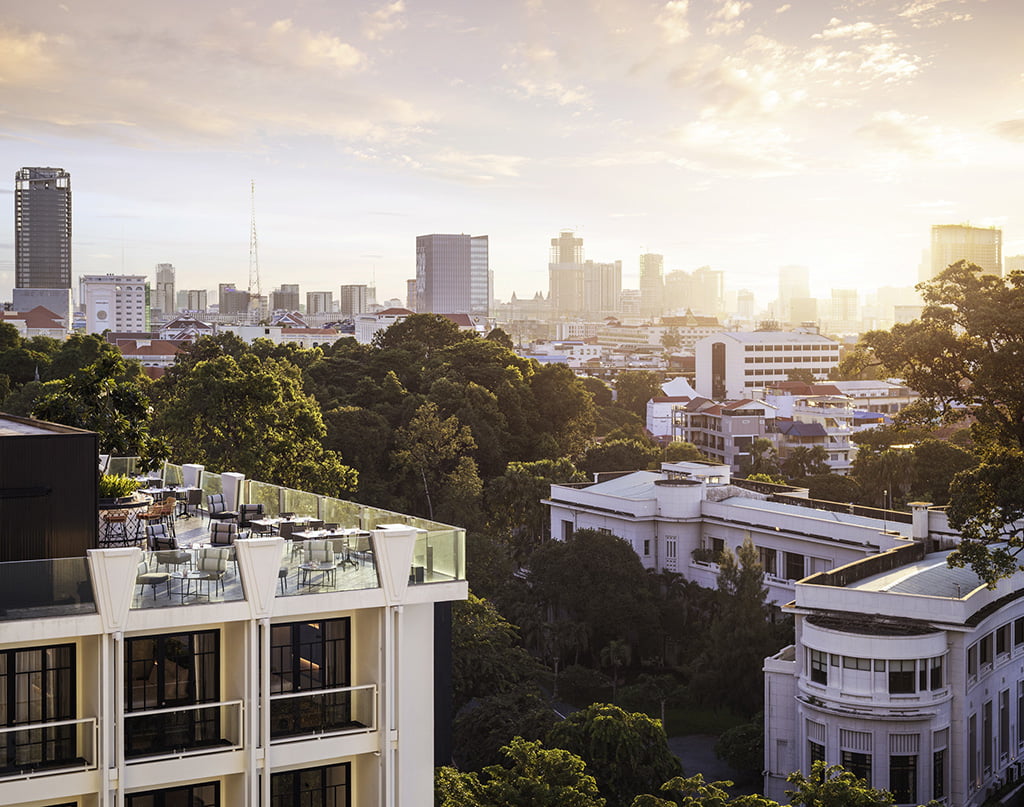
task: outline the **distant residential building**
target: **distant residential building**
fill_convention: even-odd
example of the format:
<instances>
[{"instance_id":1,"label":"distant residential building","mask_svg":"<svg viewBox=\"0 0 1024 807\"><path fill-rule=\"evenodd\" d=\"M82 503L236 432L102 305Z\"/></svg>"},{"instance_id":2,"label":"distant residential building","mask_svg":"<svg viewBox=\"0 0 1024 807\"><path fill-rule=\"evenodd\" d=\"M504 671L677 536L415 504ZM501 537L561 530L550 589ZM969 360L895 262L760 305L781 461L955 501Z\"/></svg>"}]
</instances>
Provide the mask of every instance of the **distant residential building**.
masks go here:
<instances>
[{"instance_id":1,"label":"distant residential building","mask_svg":"<svg viewBox=\"0 0 1024 807\"><path fill-rule=\"evenodd\" d=\"M225 325L218 328L222 332L233 333L248 344L258 339L265 339L276 345L287 344L294 344L302 348L324 347L331 345L345 335L335 328L314 328L285 324L274 324L270 325Z\"/></svg>"},{"instance_id":2,"label":"distant residential building","mask_svg":"<svg viewBox=\"0 0 1024 807\"><path fill-rule=\"evenodd\" d=\"M471 236L463 234L430 234L416 237L417 311L421 313L463 313L488 317L491 298L489 264L489 236Z\"/></svg>"},{"instance_id":3,"label":"distant residential building","mask_svg":"<svg viewBox=\"0 0 1024 807\"><path fill-rule=\"evenodd\" d=\"M829 381L830 385L853 400L855 408L883 414L895 414L920 397L918 393L903 384L887 380L853 380L851 381Z\"/></svg>"},{"instance_id":4,"label":"distant residential building","mask_svg":"<svg viewBox=\"0 0 1024 807\"><path fill-rule=\"evenodd\" d=\"M155 287L152 292L150 305L151 311L157 311L166 316L172 314L175 310L175 267L169 263L158 263L156 267L156 278Z\"/></svg>"},{"instance_id":5,"label":"distant residential building","mask_svg":"<svg viewBox=\"0 0 1024 807\"><path fill-rule=\"evenodd\" d=\"M80 290L79 299L86 312L86 331L99 334L106 330L123 331L149 331L149 309L150 285L145 275L108 275L85 275L80 278Z\"/></svg>"},{"instance_id":6,"label":"distant residential building","mask_svg":"<svg viewBox=\"0 0 1024 807\"><path fill-rule=\"evenodd\" d=\"M698 397L689 401L677 402L672 406L670 427L673 441L691 442L713 461L729 466L732 471L737 472L751 459L751 446L756 439L768 439L775 445L776 408L767 402L748 399L718 403Z\"/></svg>"},{"instance_id":7,"label":"distant residential building","mask_svg":"<svg viewBox=\"0 0 1024 807\"><path fill-rule=\"evenodd\" d=\"M145 369L158 370L162 372L149 372L150 377L159 377L166 368L173 365L177 357L182 351L182 343L176 341L152 339L118 339L114 342L125 358L137 360Z\"/></svg>"},{"instance_id":8,"label":"distant residential building","mask_svg":"<svg viewBox=\"0 0 1024 807\"><path fill-rule=\"evenodd\" d=\"M717 400L738 400L749 396L751 389L764 387L774 382L785 381L793 370L808 370L817 379L826 379L830 370L839 364L840 343L814 333L773 331L725 332L701 340L695 345L696 365L696 390L701 396Z\"/></svg>"},{"instance_id":9,"label":"distant residential building","mask_svg":"<svg viewBox=\"0 0 1024 807\"><path fill-rule=\"evenodd\" d=\"M393 324L402 321L414 313L408 309L400 308L389 308L376 313L369 313L359 314L354 317L355 323L354 337L359 344L371 344L374 336L380 331L385 330Z\"/></svg>"},{"instance_id":10,"label":"distant residential building","mask_svg":"<svg viewBox=\"0 0 1024 807\"><path fill-rule=\"evenodd\" d=\"M208 292L204 289L190 289L188 290L182 290L177 292L177 310L182 311L200 312L208 310Z\"/></svg>"},{"instance_id":11,"label":"distant residential building","mask_svg":"<svg viewBox=\"0 0 1024 807\"><path fill-rule=\"evenodd\" d=\"M333 293L330 291L316 291L314 292L307 292L306 299L306 315L312 315L330 313L333 309Z\"/></svg>"},{"instance_id":12,"label":"distant residential building","mask_svg":"<svg viewBox=\"0 0 1024 807\"><path fill-rule=\"evenodd\" d=\"M753 292L746 289L742 289L737 292L736 315L743 320L753 321L755 308L755 296Z\"/></svg>"},{"instance_id":13,"label":"distant residential building","mask_svg":"<svg viewBox=\"0 0 1024 807\"><path fill-rule=\"evenodd\" d=\"M780 461L785 461L796 448L821 448L826 458L825 462L832 473L846 475L851 468L854 449L850 439L853 432L854 411L852 398L839 394L801 395L786 395L768 394L764 399L776 408L777 449Z\"/></svg>"},{"instance_id":14,"label":"distant residential building","mask_svg":"<svg viewBox=\"0 0 1024 807\"><path fill-rule=\"evenodd\" d=\"M583 295L583 311L588 315L596 317L613 313L619 310L622 286L622 261L603 263L588 260L583 264L582 273Z\"/></svg>"},{"instance_id":15,"label":"distant residential building","mask_svg":"<svg viewBox=\"0 0 1024 807\"><path fill-rule=\"evenodd\" d=\"M6 311L0 310L0 322L6 322L12 325L17 329L20 336L24 338L31 338L35 336L44 336L59 340L63 340L67 338L69 331L69 322L43 306L38 306L28 311Z\"/></svg>"},{"instance_id":16,"label":"distant residential building","mask_svg":"<svg viewBox=\"0 0 1024 807\"><path fill-rule=\"evenodd\" d=\"M298 284L282 284L279 288L271 291L269 303L271 311L298 311L300 303L300 292Z\"/></svg>"},{"instance_id":17,"label":"distant residential building","mask_svg":"<svg viewBox=\"0 0 1024 807\"><path fill-rule=\"evenodd\" d=\"M640 307L642 317L659 318L664 312L665 303L664 270L664 255L652 253L640 254L639 263Z\"/></svg>"},{"instance_id":18,"label":"distant residential building","mask_svg":"<svg viewBox=\"0 0 1024 807\"><path fill-rule=\"evenodd\" d=\"M861 331L859 299L858 291L854 289L831 289L831 315L829 319L829 327L831 332L835 334L855 334Z\"/></svg>"},{"instance_id":19,"label":"distant residential building","mask_svg":"<svg viewBox=\"0 0 1024 807\"><path fill-rule=\"evenodd\" d=\"M340 286L339 307L339 314L344 317L352 317L369 311L369 306L373 299L369 292L369 287L364 284L355 284Z\"/></svg>"},{"instance_id":20,"label":"distant residential building","mask_svg":"<svg viewBox=\"0 0 1024 807\"><path fill-rule=\"evenodd\" d=\"M216 334L216 327L211 324L187 315L183 315L174 318L162 325L158 333L159 339L178 342L187 341L193 341L204 336L212 336Z\"/></svg>"},{"instance_id":21,"label":"distant residential building","mask_svg":"<svg viewBox=\"0 0 1024 807\"><path fill-rule=\"evenodd\" d=\"M678 352L692 352L697 342L710 335L724 331L725 327L714 317L698 317L688 312L683 316L661 318L657 324L625 325L617 320L609 319L597 327L596 339L603 347L640 352L661 352L665 350L663 340L669 336L677 340L679 344L671 350Z\"/></svg>"},{"instance_id":22,"label":"distant residential building","mask_svg":"<svg viewBox=\"0 0 1024 807\"><path fill-rule=\"evenodd\" d=\"M250 304L250 294L246 291L236 289L234 284L220 284L218 301L219 305L218 312L222 317L228 317L244 315L248 315Z\"/></svg>"},{"instance_id":23,"label":"distant residential building","mask_svg":"<svg viewBox=\"0 0 1024 807\"><path fill-rule=\"evenodd\" d=\"M935 277L950 265L960 260L966 260L979 266L983 273L1002 277L1002 231L996 227L984 228L974 227L967 225L934 225L931 230L931 278Z\"/></svg>"},{"instance_id":24,"label":"distant residential building","mask_svg":"<svg viewBox=\"0 0 1024 807\"><path fill-rule=\"evenodd\" d=\"M704 266L690 273L678 270L668 273L664 280L665 300L664 311L678 313L688 309L702 316L721 316L725 309L724 272Z\"/></svg>"},{"instance_id":25,"label":"distant residential building","mask_svg":"<svg viewBox=\"0 0 1024 807\"><path fill-rule=\"evenodd\" d=\"M14 223L15 243L15 287L21 289L70 289L72 274L71 249L72 237L72 207L70 174L62 168L42 167L25 167L15 173ZM66 317L69 312L54 312Z\"/></svg>"}]
</instances>

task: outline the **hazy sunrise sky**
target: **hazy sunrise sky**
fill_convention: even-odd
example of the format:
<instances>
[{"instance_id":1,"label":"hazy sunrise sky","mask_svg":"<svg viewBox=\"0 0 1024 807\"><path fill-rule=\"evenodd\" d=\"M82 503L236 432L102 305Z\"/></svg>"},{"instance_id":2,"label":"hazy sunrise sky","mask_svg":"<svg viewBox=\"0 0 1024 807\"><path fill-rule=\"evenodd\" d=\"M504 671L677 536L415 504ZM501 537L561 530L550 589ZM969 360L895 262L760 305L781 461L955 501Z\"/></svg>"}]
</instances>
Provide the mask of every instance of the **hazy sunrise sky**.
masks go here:
<instances>
[{"instance_id":1,"label":"hazy sunrise sky","mask_svg":"<svg viewBox=\"0 0 1024 807\"><path fill-rule=\"evenodd\" d=\"M772 296L780 264L810 266L813 289L913 285L931 224L965 222L1004 227L1004 254L1024 253L1024 8L1020 0L794 0L787 2L720 0L503 0L224 2L127 0L0 1L0 300L13 284L13 175L20 166L60 166L73 174L74 274L127 271L151 274L157 262L174 263L180 288L215 288L218 282L248 283L251 178L255 180L262 289L297 281L305 292L376 280L379 299L405 295L405 279L415 275L414 238L428 232L489 234L497 297L547 291L548 243L560 228L576 228L591 259L624 261L624 285L635 287L640 252L663 252L666 270L710 266L725 270L728 288L754 288L762 305Z\"/></svg>"}]
</instances>

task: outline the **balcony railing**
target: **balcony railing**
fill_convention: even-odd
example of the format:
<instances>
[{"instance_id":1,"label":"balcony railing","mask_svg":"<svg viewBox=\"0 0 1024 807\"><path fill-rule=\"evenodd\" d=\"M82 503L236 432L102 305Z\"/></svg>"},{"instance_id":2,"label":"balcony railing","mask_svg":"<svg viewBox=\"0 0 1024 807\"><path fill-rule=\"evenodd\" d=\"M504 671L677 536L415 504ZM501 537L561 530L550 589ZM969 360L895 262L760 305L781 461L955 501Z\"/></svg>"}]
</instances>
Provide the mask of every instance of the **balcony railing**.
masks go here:
<instances>
[{"instance_id":1,"label":"balcony railing","mask_svg":"<svg viewBox=\"0 0 1024 807\"><path fill-rule=\"evenodd\" d=\"M96 751L98 746L98 723L96 718L81 718L0 728L0 776L0 780L36 778L74 771L95 769L97 765Z\"/></svg>"},{"instance_id":2,"label":"balcony railing","mask_svg":"<svg viewBox=\"0 0 1024 807\"><path fill-rule=\"evenodd\" d=\"M46 617L59 617L96 612L93 590L88 571L86 558L60 558L0 563L0 620L36 619Z\"/></svg>"},{"instance_id":3,"label":"balcony railing","mask_svg":"<svg viewBox=\"0 0 1024 807\"><path fill-rule=\"evenodd\" d=\"M288 742L309 739L311 735L326 736L374 731L376 727L377 699L377 685L372 684L359 686L275 694L271 696L270 710L271 740L275 743Z\"/></svg>"},{"instance_id":4,"label":"balcony railing","mask_svg":"<svg viewBox=\"0 0 1024 807\"><path fill-rule=\"evenodd\" d=\"M243 744L243 702L238 700L188 705L128 713L124 714L124 732L125 756L131 762L152 761L156 759L176 758L239 749Z\"/></svg>"}]
</instances>

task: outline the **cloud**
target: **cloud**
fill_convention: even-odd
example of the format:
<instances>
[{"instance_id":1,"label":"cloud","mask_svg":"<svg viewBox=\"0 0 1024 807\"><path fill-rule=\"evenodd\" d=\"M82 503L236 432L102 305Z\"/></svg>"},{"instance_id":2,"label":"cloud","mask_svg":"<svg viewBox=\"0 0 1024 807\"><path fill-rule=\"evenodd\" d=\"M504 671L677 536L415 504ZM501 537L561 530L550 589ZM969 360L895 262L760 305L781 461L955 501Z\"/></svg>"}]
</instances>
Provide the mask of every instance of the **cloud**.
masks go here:
<instances>
[{"instance_id":1,"label":"cloud","mask_svg":"<svg viewBox=\"0 0 1024 807\"><path fill-rule=\"evenodd\" d=\"M768 126L741 127L724 125L719 121L704 119L687 124L676 132L675 141L678 147L678 155L670 161L677 166L708 173L759 178L787 175L801 171L802 165L793 148L792 138L780 127Z\"/></svg>"},{"instance_id":2,"label":"cloud","mask_svg":"<svg viewBox=\"0 0 1024 807\"><path fill-rule=\"evenodd\" d=\"M267 43L273 47L277 48L282 55L289 55L301 66L311 68L323 67L332 68L344 72L363 66L366 57L353 46L325 32L295 27L291 19L283 19L274 22L270 27Z\"/></svg>"},{"instance_id":3,"label":"cloud","mask_svg":"<svg viewBox=\"0 0 1024 807\"><path fill-rule=\"evenodd\" d=\"M995 133L1004 139L1015 142L1024 142L1024 118L1014 119L1001 121L995 124L994 129Z\"/></svg>"},{"instance_id":4,"label":"cloud","mask_svg":"<svg viewBox=\"0 0 1024 807\"><path fill-rule=\"evenodd\" d=\"M951 10L943 7L952 2L962 6L965 0L912 0L907 3L897 12L898 16L910 22L913 27L918 28L934 27L952 22L960 22L969 21L974 18L967 12Z\"/></svg>"},{"instance_id":5,"label":"cloud","mask_svg":"<svg viewBox=\"0 0 1024 807\"><path fill-rule=\"evenodd\" d=\"M752 4L741 0L720 0L719 6L711 15L711 23L707 29L708 36L717 37L736 33L743 29L745 22L742 18L743 13L752 8Z\"/></svg>"},{"instance_id":6,"label":"cloud","mask_svg":"<svg viewBox=\"0 0 1024 807\"><path fill-rule=\"evenodd\" d=\"M880 25L867 21L861 21L854 23L843 23L839 18L832 18L824 30L812 35L812 39L822 39L826 40L847 38L857 40L872 37L889 37L893 36L892 32Z\"/></svg>"},{"instance_id":7,"label":"cloud","mask_svg":"<svg viewBox=\"0 0 1024 807\"><path fill-rule=\"evenodd\" d=\"M668 0L662 8L655 21L667 43L674 44L684 41L690 37L690 31L688 19L689 0Z\"/></svg>"},{"instance_id":8,"label":"cloud","mask_svg":"<svg viewBox=\"0 0 1024 807\"><path fill-rule=\"evenodd\" d=\"M858 137L880 148L918 156L929 156L933 153L924 119L914 118L899 111L892 110L873 114L870 122L859 127L856 131Z\"/></svg>"},{"instance_id":9,"label":"cloud","mask_svg":"<svg viewBox=\"0 0 1024 807\"><path fill-rule=\"evenodd\" d=\"M539 81L527 78L517 80L515 93L520 97L528 99L537 98L552 100L562 106L568 106L577 105L589 109L591 102L591 94L582 86L568 87L555 80L543 80Z\"/></svg>"},{"instance_id":10,"label":"cloud","mask_svg":"<svg viewBox=\"0 0 1024 807\"><path fill-rule=\"evenodd\" d=\"M0 28L0 85L9 84L19 84L41 78L51 73L54 67L54 49L68 44L66 38L59 36L51 36L39 31L24 33Z\"/></svg>"},{"instance_id":11,"label":"cloud","mask_svg":"<svg viewBox=\"0 0 1024 807\"><path fill-rule=\"evenodd\" d=\"M370 40L380 40L390 33L406 28L406 22L402 16L406 10L404 0L397 0L384 5L376 10L365 15L363 30L364 36Z\"/></svg>"}]
</instances>

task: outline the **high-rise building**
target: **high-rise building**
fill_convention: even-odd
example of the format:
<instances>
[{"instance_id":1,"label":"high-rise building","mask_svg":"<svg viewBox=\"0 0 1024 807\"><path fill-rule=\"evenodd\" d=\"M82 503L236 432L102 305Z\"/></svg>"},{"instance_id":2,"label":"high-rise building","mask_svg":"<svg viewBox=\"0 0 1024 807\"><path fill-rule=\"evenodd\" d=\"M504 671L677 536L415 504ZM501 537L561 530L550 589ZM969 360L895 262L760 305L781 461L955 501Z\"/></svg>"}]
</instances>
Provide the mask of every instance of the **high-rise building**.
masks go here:
<instances>
[{"instance_id":1,"label":"high-rise building","mask_svg":"<svg viewBox=\"0 0 1024 807\"><path fill-rule=\"evenodd\" d=\"M177 309L179 310L195 312L206 311L208 307L208 295L206 289L192 290L181 290L177 292Z\"/></svg>"},{"instance_id":2,"label":"high-rise building","mask_svg":"<svg viewBox=\"0 0 1024 807\"><path fill-rule=\"evenodd\" d=\"M583 312L594 316L619 312L621 304L622 278L622 262L597 263L588 259L583 266Z\"/></svg>"},{"instance_id":3,"label":"high-rise building","mask_svg":"<svg viewBox=\"0 0 1024 807\"><path fill-rule=\"evenodd\" d=\"M161 263L156 265L156 286L151 298L151 310L157 310L166 315L175 311L175 267L169 263Z\"/></svg>"},{"instance_id":4,"label":"high-rise building","mask_svg":"<svg viewBox=\"0 0 1024 807\"><path fill-rule=\"evenodd\" d=\"M72 215L70 174L62 168L27 167L16 172L15 181L15 287L21 289L71 289L71 247Z\"/></svg>"},{"instance_id":5,"label":"high-rise building","mask_svg":"<svg viewBox=\"0 0 1024 807\"><path fill-rule=\"evenodd\" d=\"M931 278L935 277L950 265L960 260L966 260L980 267L983 273L1002 277L1002 231L994 227L986 228L972 227L968 225L934 225L931 230Z\"/></svg>"},{"instance_id":6,"label":"high-rise building","mask_svg":"<svg viewBox=\"0 0 1024 807\"><path fill-rule=\"evenodd\" d=\"M417 309L416 284L415 278L406 280L406 308L411 311L415 312Z\"/></svg>"},{"instance_id":7,"label":"high-rise building","mask_svg":"<svg viewBox=\"0 0 1024 807\"><path fill-rule=\"evenodd\" d=\"M720 270L713 270L706 265L697 269L692 273L693 281L693 298L690 308L694 314L709 316L719 316L723 314L725 306L724 277L724 272Z\"/></svg>"},{"instance_id":8,"label":"high-rise building","mask_svg":"<svg viewBox=\"0 0 1024 807\"><path fill-rule=\"evenodd\" d=\"M316 291L314 292L307 292L306 299L306 314L321 314L330 313L333 308L333 293L330 291Z\"/></svg>"},{"instance_id":9,"label":"high-rise building","mask_svg":"<svg viewBox=\"0 0 1024 807\"><path fill-rule=\"evenodd\" d=\"M746 289L742 289L737 292L736 314L743 319L753 320L755 307L755 294L750 290Z\"/></svg>"},{"instance_id":10,"label":"high-rise building","mask_svg":"<svg viewBox=\"0 0 1024 807\"><path fill-rule=\"evenodd\" d=\"M663 270L664 262L663 255L652 253L640 254L639 263L639 280L641 299L641 314L646 317L660 317L664 312L664 279Z\"/></svg>"},{"instance_id":11,"label":"high-rise building","mask_svg":"<svg viewBox=\"0 0 1024 807\"><path fill-rule=\"evenodd\" d=\"M791 311L792 301L810 298L809 281L809 272L807 267L794 265L780 267L778 271L778 308L776 315L781 321L792 322L798 321Z\"/></svg>"},{"instance_id":12,"label":"high-rise building","mask_svg":"<svg viewBox=\"0 0 1024 807\"><path fill-rule=\"evenodd\" d=\"M298 311L300 298L299 284L283 284L278 288L271 292L270 297L270 307L272 311Z\"/></svg>"},{"instance_id":13,"label":"high-rise building","mask_svg":"<svg viewBox=\"0 0 1024 807\"><path fill-rule=\"evenodd\" d=\"M122 332L144 332L149 330L150 286L147 278L143 275L108 275L86 275L81 277L79 301L86 308L86 332L100 334L107 330Z\"/></svg>"},{"instance_id":14,"label":"high-rise building","mask_svg":"<svg viewBox=\"0 0 1024 807\"><path fill-rule=\"evenodd\" d=\"M489 236L472 236L461 234L430 234L416 237L417 309L420 313L461 313L488 316L490 303L489 260Z\"/></svg>"},{"instance_id":15,"label":"high-rise building","mask_svg":"<svg viewBox=\"0 0 1024 807\"><path fill-rule=\"evenodd\" d=\"M1004 259L1004 278L1014 271L1024 271L1024 255L1017 255L1013 256L1006 256Z\"/></svg>"},{"instance_id":16,"label":"high-rise building","mask_svg":"<svg viewBox=\"0 0 1024 807\"><path fill-rule=\"evenodd\" d=\"M830 328L833 333L840 334L858 333L861 329L858 291L854 289L831 289L831 309Z\"/></svg>"},{"instance_id":17,"label":"high-rise building","mask_svg":"<svg viewBox=\"0 0 1024 807\"><path fill-rule=\"evenodd\" d=\"M583 259L583 239L575 237L574 232L566 230L560 233L559 237L550 240L549 274L549 300L552 312L557 317L582 313L584 308Z\"/></svg>"},{"instance_id":18,"label":"high-rise building","mask_svg":"<svg viewBox=\"0 0 1024 807\"><path fill-rule=\"evenodd\" d=\"M233 283L219 284L218 306L219 314L233 316L249 314L250 296L247 291L236 289Z\"/></svg>"},{"instance_id":19,"label":"high-rise building","mask_svg":"<svg viewBox=\"0 0 1024 807\"><path fill-rule=\"evenodd\" d=\"M369 311L370 297L368 285L362 284L340 286L339 313L344 317L352 317Z\"/></svg>"}]
</instances>

